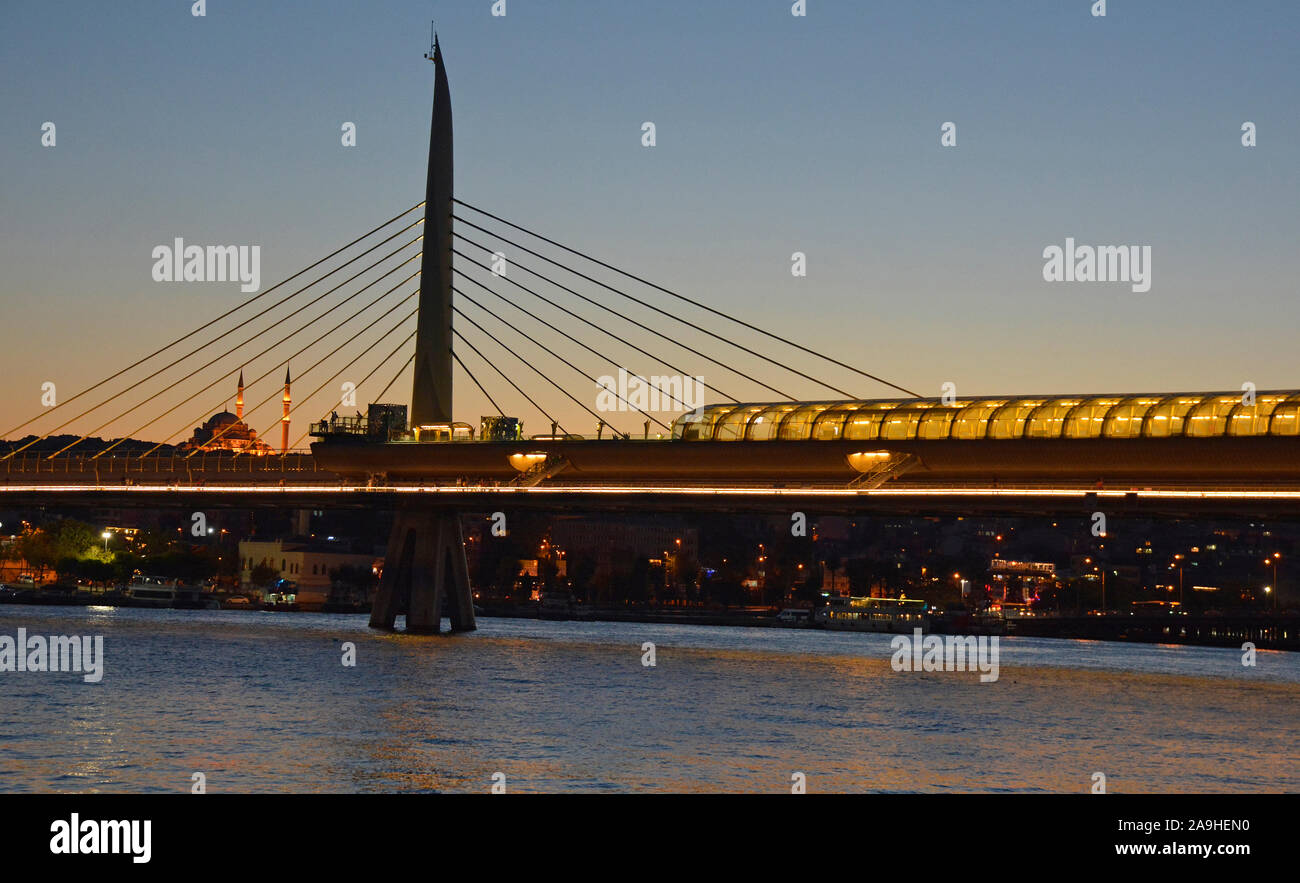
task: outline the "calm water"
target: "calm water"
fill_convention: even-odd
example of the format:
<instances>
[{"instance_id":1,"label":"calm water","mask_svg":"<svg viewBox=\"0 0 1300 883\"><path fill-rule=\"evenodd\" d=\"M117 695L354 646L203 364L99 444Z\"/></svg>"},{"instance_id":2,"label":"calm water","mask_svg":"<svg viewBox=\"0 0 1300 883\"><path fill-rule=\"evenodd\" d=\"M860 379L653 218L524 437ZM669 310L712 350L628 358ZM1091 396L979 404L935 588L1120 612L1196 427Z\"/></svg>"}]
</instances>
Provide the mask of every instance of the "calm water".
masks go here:
<instances>
[{"instance_id":1,"label":"calm water","mask_svg":"<svg viewBox=\"0 0 1300 883\"><path fill-rule=\"evenodd\" d=\"M0 791L188 791L193 771L205 773L209 791L487 791L499 770L511 791L789 791L792 771L805 772L809 791L1087 791L1094 771L1106 773L1109 791L1300 791L1300 654L1260 653L1256 669L1244 668L1236 650L1002 638L1000 680L982 685L974 673L894 673L887 636L788 630L483 619L473 635L419 637L371 633L363 616L0 606L0 634L103 634L106 662L104 681L89 685L73 673L0 673ZM643 668L641 644L656 643L657 666ZM341 644L356 643L357 666L343 667Z\"/></svg>"}]
</instances>

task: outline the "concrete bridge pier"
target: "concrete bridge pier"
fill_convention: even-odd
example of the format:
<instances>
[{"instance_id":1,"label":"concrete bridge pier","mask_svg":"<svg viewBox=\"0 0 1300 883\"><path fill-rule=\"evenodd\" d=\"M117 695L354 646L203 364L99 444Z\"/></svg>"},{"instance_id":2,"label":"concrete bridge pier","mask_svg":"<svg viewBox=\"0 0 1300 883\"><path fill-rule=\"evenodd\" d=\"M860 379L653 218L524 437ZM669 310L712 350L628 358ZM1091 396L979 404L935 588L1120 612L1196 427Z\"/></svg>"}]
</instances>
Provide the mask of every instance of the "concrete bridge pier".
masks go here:
<instances>
[{"instance_id":1,"label":"concrete bridge pier","mask_svg":"<svg viewBox=\"0 0 1300 883\"><path fill-rule=\"evenodd\" d=\"M373 606L369 625L373 628L392 630L399 612L406 611L407 631L414 633L439 633L444 602L453 632L474 630L476 626L461 522L457 512L406 507L397 510L386 554L384 568Z\"/></svg>"}]
</instances>

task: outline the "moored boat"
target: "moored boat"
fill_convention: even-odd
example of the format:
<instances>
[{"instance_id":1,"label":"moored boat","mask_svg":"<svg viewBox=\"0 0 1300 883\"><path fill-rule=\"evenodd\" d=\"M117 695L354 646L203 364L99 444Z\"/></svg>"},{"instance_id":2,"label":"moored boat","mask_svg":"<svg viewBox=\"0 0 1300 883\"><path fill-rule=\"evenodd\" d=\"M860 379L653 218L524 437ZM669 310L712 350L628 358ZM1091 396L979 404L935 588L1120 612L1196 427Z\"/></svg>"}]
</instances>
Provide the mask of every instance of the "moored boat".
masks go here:
<instances>
[{"instance_id":1,"label":"moored boat","mask_svg":"<svg viewBox=\"0 0 1300 883\"><path fill-rule=\"evenodd\" d=\"M831 597L827 604L816 611L812 622L818 627L835 630L910 633L915 629L929 630L929 603L920 599L860 597Z\"/></svg>"},{"instance_id":2,"label":"moored boat","mask_svg":"<svg viewBox=\"0 0 1300 883\"><path fill-rule=\"evenodd\" d=\"M173 578L139 575L132 579L125 592L125 604L131 607L184 609L206 609L220 605L214 597L206 596L201 587L187 585Z\"/></svg>"}]
</instances>

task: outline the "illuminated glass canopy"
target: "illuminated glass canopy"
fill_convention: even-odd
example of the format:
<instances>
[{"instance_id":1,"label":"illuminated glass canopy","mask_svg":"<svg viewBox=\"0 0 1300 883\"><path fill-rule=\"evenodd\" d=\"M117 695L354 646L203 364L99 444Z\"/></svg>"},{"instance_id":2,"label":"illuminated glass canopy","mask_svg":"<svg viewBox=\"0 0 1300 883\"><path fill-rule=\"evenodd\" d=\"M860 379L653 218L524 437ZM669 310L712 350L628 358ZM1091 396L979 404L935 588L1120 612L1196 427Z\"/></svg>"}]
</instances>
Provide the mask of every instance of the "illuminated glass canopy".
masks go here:
<instances>
[{"instance_id":1,"label":"illuminated glass canopy","mask_svg":"<svg viewBox=\"0 0 1300 883\"><path fill-rule=\"evenodd\" d=\"M1016 397L958 400L948 405L937 399L910 399L710 405L702 409L697 420L692 412L679 416L673 423L673 438L689 441L843 440L1058 439L1278 436L1300 436L1300 391L1256 392L1253 404L1245 404L1243 393L1186 393L1174 394Z\"/></svg>"}]
</instances>

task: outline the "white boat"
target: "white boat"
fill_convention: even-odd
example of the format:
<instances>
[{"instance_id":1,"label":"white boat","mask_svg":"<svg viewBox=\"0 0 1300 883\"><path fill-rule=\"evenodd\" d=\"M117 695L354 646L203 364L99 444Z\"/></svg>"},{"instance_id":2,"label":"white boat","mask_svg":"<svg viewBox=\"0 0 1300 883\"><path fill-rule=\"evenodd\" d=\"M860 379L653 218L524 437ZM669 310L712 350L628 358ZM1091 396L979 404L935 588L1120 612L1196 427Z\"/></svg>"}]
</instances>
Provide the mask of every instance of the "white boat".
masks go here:
<instances>
[{"instance_id":1,"label":"white boat","mask_svg":"<svg viewBox=\"0 0 1300 883\"><path fill-rule=\"evenodd\" d=\"M928 601L903 598L845 597L831 597L825 606L818 609L812 618L817 627L835 630L910 633L917 628L929 631Z\"/></svg>"},{"instance_id":2,"label":"white boat","mask_svg":"<svg viewBox=\"0 0 1300 883\"><path fill-rule=\"evenodd\" d=\"M780 623L794 626L805 627L811 625L812 621L811 610L796 608L784 608L777 614L776 619Z\"/></svg>"},{"instance_id":3,"label":"white boat","mask_svg":"<svg viewBox=\"0 0 1300 883\"><path fill-rule=\"evenodd\" d=\"M592 611L590 605L579 603L571 592L543 592L538 607L538 615L540 619L561 620L578 620L590 618Z\"/></svg>"},{"instance_id":4,"label":"white boat","mask_svg":"<svg viewBox=\"0 0 1300 883\"><path fill-rule=\"evenodd\" d=\"M128 586L125 593L129 606L138 607L169 608L200 609L219 605L214 598L206 597L201 587L184 585L177 580L171 578L141 575L134 578Z\"/></svg>"}]
</instances>

